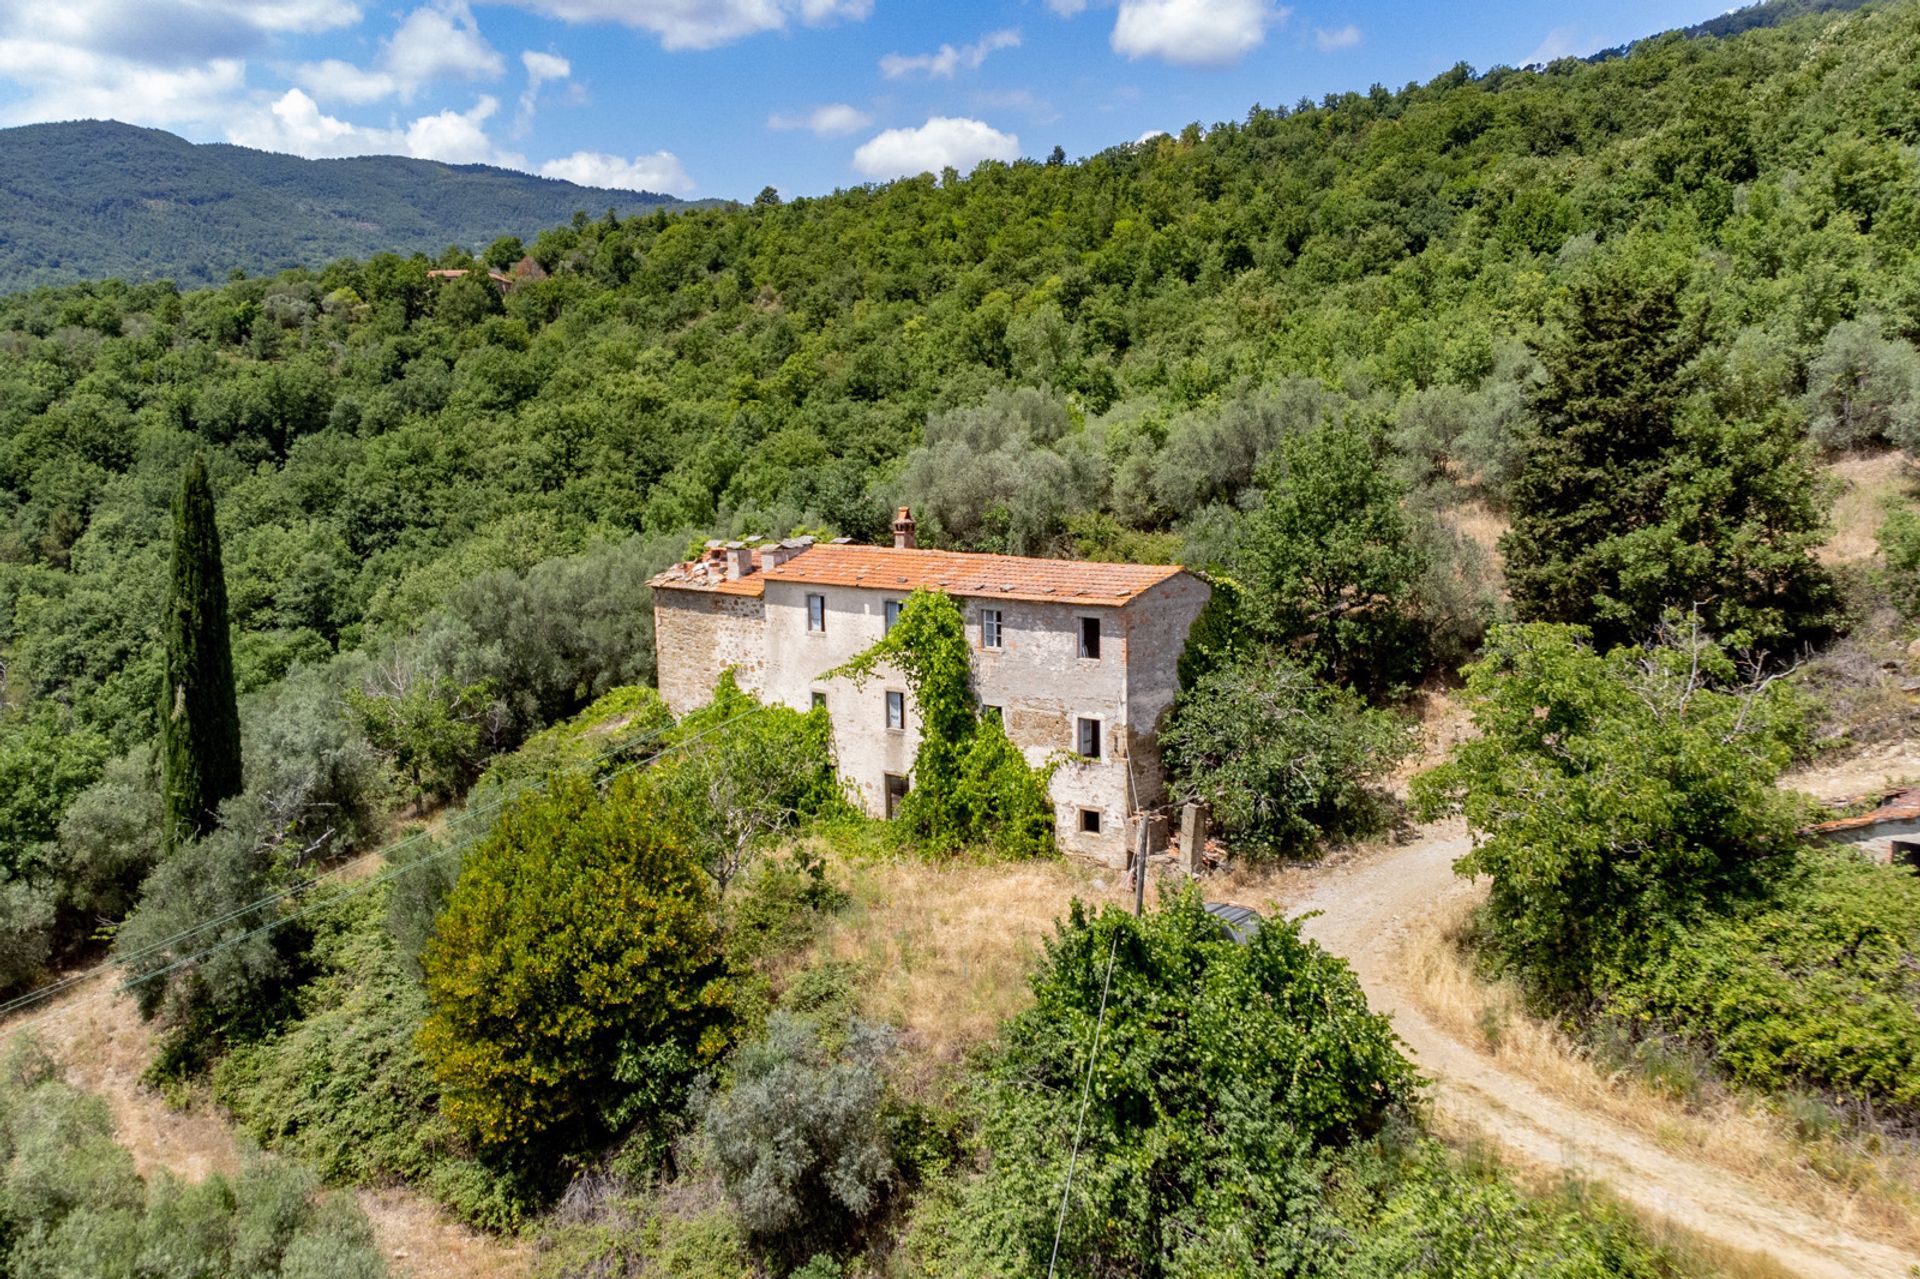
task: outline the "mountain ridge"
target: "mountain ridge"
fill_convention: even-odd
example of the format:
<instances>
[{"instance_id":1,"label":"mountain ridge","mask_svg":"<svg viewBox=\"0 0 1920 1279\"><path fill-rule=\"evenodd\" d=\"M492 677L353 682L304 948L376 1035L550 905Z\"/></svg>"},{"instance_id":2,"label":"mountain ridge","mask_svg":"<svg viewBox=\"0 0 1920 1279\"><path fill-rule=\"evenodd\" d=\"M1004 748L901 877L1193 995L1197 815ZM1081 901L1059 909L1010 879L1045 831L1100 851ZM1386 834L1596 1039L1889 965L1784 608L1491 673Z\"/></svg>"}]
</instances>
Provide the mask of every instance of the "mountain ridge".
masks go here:
<instances>
[{"instance_id":1,"label":"mountain ridge","mask_svg":"<svg viewBox=\"0 0 1920 1279\"><path fill-rule=\"evenodd\" d=\"M112 276L134 281L170 278L181 284L215 283L237 270L258 273L384 251L435 253L452 242L474 250L502 235L529 236L584 211L596 216L610 207L623 216L659 209L710 206L718 201L686 202L664 194L589 187L485 164L458 165L394 156L310 159L223 143L196 144L166 131L110 121L91 120L27 125L0 131L0 292Z\"/></svg>"}]
</instances>

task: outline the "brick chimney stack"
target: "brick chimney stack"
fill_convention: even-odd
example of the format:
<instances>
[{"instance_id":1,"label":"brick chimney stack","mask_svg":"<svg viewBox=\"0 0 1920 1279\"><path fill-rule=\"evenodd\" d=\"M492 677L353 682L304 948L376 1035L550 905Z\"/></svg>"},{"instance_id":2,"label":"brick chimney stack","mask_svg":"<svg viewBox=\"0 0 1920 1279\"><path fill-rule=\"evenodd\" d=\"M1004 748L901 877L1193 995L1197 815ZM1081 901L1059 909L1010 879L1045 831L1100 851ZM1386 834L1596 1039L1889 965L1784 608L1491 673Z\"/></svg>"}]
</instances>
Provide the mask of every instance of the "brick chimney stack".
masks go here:
<instances>
[{"instance_id":1,"label":"brick chimney stack","mask_svg":"<svg viewBox=\"0 0 1920 1279\"><path fill-rule=\"evenodd\" d=\"M916 545L916 524L908 507L902 506L899 510L893 525L894 545L896 549L914 549Z\"/></svg>"}]
</instances>

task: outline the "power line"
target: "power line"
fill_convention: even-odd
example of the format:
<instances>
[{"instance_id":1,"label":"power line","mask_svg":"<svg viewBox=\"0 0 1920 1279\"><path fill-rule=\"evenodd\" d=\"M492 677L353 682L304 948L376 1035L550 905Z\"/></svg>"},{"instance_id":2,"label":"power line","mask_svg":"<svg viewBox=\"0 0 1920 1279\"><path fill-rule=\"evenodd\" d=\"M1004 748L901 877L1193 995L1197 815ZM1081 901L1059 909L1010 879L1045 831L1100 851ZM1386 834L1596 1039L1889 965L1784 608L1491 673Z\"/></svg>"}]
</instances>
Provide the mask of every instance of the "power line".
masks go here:
<instances>
[{"instance_id":1,"label":"power line","mask_svg":"<svg viewBox=\"0 0 1920 1279\"><path fill-rule=\"evenodd\" d=\"M1090 1052L1085 1083L1056 1224L1056 1233L1049 1262L1048 1279L1054 1279L1078 1152L1089 1107L1094 1070L1099 1051L1120 930L1117 925L1113 932L1093 1042Z\"/></svg>"},{"instance_id":2,"label":"power line","mask_svg":"<svg viewBox=\"0 0 1920 1279\"><path fill-rule=\"evenodd\" d=\"M335 895L275 918L257 927L119 983L118 990L124 992L222 952L346 898L368 890L468 846L469 840L456 842L422 858L394 866ZM325 874L144 948L130 956L106 961L94 968L20 997L0 1008L0 1015L46 1000L113 967L151 956L173 943L317 885ZM730 725L771 708L762 703L609 773L607 781L642 768L675 750L684 749ZM613 748L557 776L571 776L672 730L671 726L658 732ZM424 831L367 853L326 873L333 876L375 857L394 852L426 835ZM29 1030L69 1013L105 991L78 1003L50 1011L11 1030L13 1034ZM496 812L535 784L527 781L519 790L504 795L489 807L463 814L461 820Z\"/></svg>"},{"instance_id":3,"label":"power line","mask_svg":"<svg viewBox=\"0 0 1920 1279\"><path fill-rule=\"evenodd\" d=\"M414 844L433 839L432 831L422 830L369 851L305 880L285 887L135 951L104 961L96 966L0 1002L0 1017L49 998L116 966L135 963L184 940L304 892L331 876L342 876L371 859L395 854ZM652 733L621 743L573 767L581 772L673 730L671 725ZM526 782L505 792L488 806L466 810L452 819L452 823L465 823L475 818L497 813L533 783Z\"/></svg>"}]
</instances>

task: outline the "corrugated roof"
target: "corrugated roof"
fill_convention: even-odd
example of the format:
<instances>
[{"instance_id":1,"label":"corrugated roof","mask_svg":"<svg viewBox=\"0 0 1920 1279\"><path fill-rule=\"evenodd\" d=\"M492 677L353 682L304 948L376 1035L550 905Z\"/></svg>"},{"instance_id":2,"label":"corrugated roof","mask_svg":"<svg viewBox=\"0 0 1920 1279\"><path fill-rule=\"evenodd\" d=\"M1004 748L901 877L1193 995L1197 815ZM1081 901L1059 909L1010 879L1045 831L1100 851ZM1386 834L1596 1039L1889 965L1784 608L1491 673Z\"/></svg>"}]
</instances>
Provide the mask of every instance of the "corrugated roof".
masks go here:
<instances>
[{"instance_id":1,"label":"corrugated roof","mask_svg":"<svg viewBox=\"0 0 1920 1279\"><path fill-rule=\"evenodd\" d=\"M1835 833L1868 828L1884 822L1920 819L1920 788L1909 788L1877 796L1877 806L1870 811L1851 817L1843 818L1817 824L1810 829L1819 833Z\"/></svg>"},{"instance_id":2,"label":"corrugated roof","mask_svg":"<svg viewBox=\"0 0 1920 1279\"><path fill-rule=\"evenodd\" d=\"M869 588L903 593L926 586L957 596L1118 607L1183 571L1180 567L1053 560L1001 555L832 544L814 546L779 565L754 575L768 581Z\"/></svg>"}]
</instances>

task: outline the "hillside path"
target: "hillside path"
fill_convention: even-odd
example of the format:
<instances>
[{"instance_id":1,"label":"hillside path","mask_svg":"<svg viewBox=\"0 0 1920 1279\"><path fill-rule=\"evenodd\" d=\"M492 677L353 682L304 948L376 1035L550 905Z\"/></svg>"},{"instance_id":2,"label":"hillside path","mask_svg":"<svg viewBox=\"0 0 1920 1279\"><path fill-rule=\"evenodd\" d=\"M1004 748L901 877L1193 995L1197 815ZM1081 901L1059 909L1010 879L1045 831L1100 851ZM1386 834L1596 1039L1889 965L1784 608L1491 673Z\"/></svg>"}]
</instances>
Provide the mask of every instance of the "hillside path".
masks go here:
<instances>
[{"instance_id":1,"label":"hillside path","mask_svg":"<svg viewBox=\"0 0 1920 1279\"><path fill-rule=\"evenodd\" d=\"M1409 844L1380 849L1328 869L1305 894L1288 902L1289 913L1323 912L1303 924L1305 934L1351 963L1374 1010L1389 1014L1422 1072L1434 1080L1432 1099L1438 1113L1478 1130L1509 1154L1533 1165L1568 1171L1602 1184L1640 1209L1732 1249L1762 1254L1807 1279L1902 1279L1919 1259L1771 1196L1728 1172L1681 1158L1606 1118L1553 1097L1439 1028L1423 1015L1402 983L1400 959L1413 927L1441 908L1484 893L1484 887L1454 876L1451 863L1470 848L1463 826L1450 823L1422 829Z\"/></svg>"},{"instance_id":2,"label":"hillside path","mask_svg":"<svg viewBox=\"0 0 1920 1279\"><path fill-rule=\"evenodd\" d=\"M184 1110L171 1105L141 1078L154 1053L153 1030L141 1020L129 996L113 988L106 978L97 977L77 985L34 1013L0 1026L0 1052L24 1029L30 1029L60 1066L67 1082L104 1099L113 1114L116 1140L129 1151L143 1177L164 1171L192 1183L214 1173L233 1175L245 1161L245 1145L218 1110L204 1101ZM457 1222L423 1195L404 1187L353 1190L395 1279L520 1279L529 1261L529 1247L489 1236Z\"/></svg>"}]
</instances>

